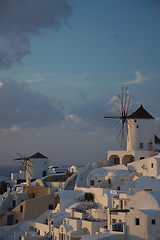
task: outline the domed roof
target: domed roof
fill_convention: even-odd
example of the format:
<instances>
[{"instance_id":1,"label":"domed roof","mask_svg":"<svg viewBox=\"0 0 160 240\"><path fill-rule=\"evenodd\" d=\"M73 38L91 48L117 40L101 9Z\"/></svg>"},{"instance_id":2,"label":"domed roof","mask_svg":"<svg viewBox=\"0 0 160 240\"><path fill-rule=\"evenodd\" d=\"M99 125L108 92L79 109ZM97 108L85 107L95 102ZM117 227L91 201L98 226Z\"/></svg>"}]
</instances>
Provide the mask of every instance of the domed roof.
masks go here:
<instances>
[{"instance_id":1,"label":"domed roof","mask_svg":"<svg viewBox=\"0 0 160 240\"><path fill-rule=\"evenodd\" d=\"M97 168L92 171L91 171L90 175L99 174L106 174L107 175L111 170L106 167L101 167L103 168Z\"/></svg>"},{"instance_id":2,"label":"domed roof","mask_svg":"<svg viewBox=\"0 0 160 240\"><path fill-rule=\"evenodd\" d=\"M119 169L120 170L115 170L108 173L109 178L110 177L117 176L126 176L130 174L131 173L127 170Z\"/></svg>"},{"instance_id":3,"label":"domed roof","mask_svg":"<svg viewBox=\"0 0 160 240\"><path fill-rule=\"evenodd\" d=\"M130 207L134 207L136 209L151 209L160 210L160 191L149 191L151 192L145 191L140 191L136 193L133 197L130 202ZM145 202L144 200L145 198Z\"/></svg>"}]
</instances>

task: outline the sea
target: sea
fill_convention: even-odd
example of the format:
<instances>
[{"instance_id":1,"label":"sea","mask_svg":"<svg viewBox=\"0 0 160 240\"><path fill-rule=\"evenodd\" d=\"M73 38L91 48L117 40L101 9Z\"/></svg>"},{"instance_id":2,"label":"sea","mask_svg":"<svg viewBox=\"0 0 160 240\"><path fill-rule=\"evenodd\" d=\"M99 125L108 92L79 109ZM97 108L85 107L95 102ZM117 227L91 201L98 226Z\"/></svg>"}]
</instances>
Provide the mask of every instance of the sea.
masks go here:
<instances>
[{"instance_id":1,"label":"sea","mask_svg":"<svg viewBox=\"0 0 160 240\"><path fill-rule=\"evenodd\" d=\"M15 166L15 165L12 166L8 165L10 166L7 165L5 166L0 166L0 176L3 177L10 178L11 174L12 173L19 172L19 166Z\"/></svg>"}]
</instances>

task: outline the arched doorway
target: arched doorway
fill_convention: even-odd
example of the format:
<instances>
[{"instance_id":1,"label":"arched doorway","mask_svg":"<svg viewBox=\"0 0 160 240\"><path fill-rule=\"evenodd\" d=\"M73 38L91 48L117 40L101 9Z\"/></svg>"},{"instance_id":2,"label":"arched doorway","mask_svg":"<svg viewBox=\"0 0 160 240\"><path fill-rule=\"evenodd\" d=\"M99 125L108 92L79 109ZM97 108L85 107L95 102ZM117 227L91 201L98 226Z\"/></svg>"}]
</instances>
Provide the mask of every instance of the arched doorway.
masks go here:
<instances>
[{"instance_id":1,"label":"arched doorway","mask_svg":"<svg viewBox=\"0 0 160 240\"><path fill-rule=\"evenodd\" d=\"M124 165L128 165L127 164L135 161L135 157L132 155L127 155L123 156L122 160L122 164Z\"/></svg>"},{"instance_id":2,"label":"arched doorway","mask_svg":"<svg viewBox=\"0 0 160 240\"><path fill-rule=\"evenodd\" d=\"M120 159L118 155L111 155L109 158L109 165L112 165L110 166L115 165L121 164L120 163Z\"/></svg>"}]
</instances>

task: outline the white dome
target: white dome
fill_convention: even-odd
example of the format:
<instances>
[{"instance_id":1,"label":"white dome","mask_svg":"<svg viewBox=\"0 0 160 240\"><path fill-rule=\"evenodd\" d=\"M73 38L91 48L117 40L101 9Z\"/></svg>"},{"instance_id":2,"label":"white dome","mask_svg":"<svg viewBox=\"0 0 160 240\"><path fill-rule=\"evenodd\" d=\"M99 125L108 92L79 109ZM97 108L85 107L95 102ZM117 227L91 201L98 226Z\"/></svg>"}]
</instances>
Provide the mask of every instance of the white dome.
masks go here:
<instances>
[{"instance_id":1,"label":"white dome","mask_svg":"<svg viewBox=\"0 0 160 240\"><path fill-rule=\"evenodd\" d=\"M111 170L106 167L102 167L104 168L97 168L92 171L89 175L91 176L92 175L99 174L103 174L107 175Z\"/></svg>"},{"instance_id":2,"label":"white dome","mask_svg":"<svg viewBox=\"0 0 160 240\"><path fill-rule=\"evenodd\" d=\"M121 170L123 169L119 170L115 170L108 173L109 178L110 177L121 176L127 176L131 173L127 170Z\"/></svg>"}]
</instances>

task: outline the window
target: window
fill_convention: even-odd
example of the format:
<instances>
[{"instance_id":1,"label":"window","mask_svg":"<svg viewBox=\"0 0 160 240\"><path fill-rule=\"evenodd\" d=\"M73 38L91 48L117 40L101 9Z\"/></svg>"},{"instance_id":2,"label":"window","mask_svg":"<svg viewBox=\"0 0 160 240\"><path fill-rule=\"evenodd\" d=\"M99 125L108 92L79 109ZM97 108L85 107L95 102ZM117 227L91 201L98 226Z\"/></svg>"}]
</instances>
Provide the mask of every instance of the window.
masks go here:
<instances>
[{"instance_id":1,"label":"window","mask_svg":"<svg viewBox=\"0 0 160 240\"><path fill-rule=\"evenodd\" d=\"M140 149L143 149L143 143L140 143Z\"/></svg>"},{"instance_id":2,"label":"window","mask_svg":"<svg viewBox=\"0 0 160 240\"><path fill-rule=\"evenodd\" d=\"M53 205L49 205L49 210L53 210Z\"/></svg>"},{"instance_id":3,"label":"window","mask_svg":"<svg viewBox=\"0 0 160 240\"><path fill-rule=\"evenodd\" d=\"M91 186L95 185L94 184L94 180L91 180L90 183Z\"/></svg>"},{"instance_id":4,"label":"window","mask_svg":"<svg viewBox=\"0 0 160 240\"><path fill-rule=\"evenodd\" d=\"M155 219L152 219L151 221L152 225L155 225L156 223Z\"/></svg>"},{"instance_id":5,"label":"window","mask_svg":"<svg viewBox=\"0 0 160 240\"><path fill-rule=\"evenodd\" d=\"M139 128L139 125L137 125L137 128Z\"/></svg>"},{"instance_id":6,"label":"window","mask_svg":"<svg viewBox=\"0 0 160 240\"><path fill-rule=\"evenodd\" d=\"M141 219L137 218L135 220L135 225L140 225L140 220Z\"/></svg>"},{"instance_id":7,"label":"window","mask_svg":"<svg viewBox=\"0 0 160 240\"><path fill-rule=\"evenodd\" d=\"M112 219L112 223L115 224L116 223L116 219Z\"/></svg>"},{"instance_id":8,"label":"window","mask_svg":"<svg viewBox=\"0 0 160 240\"><path fill-rule=\"evenodd\" d=\"M13 208L17 207L16 206L16 201L14 199L12 203Z\"/></svg>"},{"instance_id":9,"label":"window","mask_svg":"<svg viewBox=\"0 0 160 240\"><path fill-rule=\"evenodd\" d=\"M23 207L24 206L20 205L20 212L23 212Z\"/></svg>"},{"instance_id":10,"label":"window","mask_svg":"<svg viewBox=\"0 0 160 240\"><path fill-rule=\"evenodd\" d=\"M144 157L140 157L140 160L144 159Z\"/></svg>"},{"instance_id":11,"label":"window","mask_svg":"<svg viewBox=\"0 0 160 240\"><path fill-rule=\"evenodd\" d=\"M137 122L135 119L134 122Z\"/></svg>"},{"instance_id":12,"label":"window","mask_svg":"<svg viewBox=\"0 0 160 240\"><path fill-rule=\"evenodd\" d=\"M155 167L154 166L153 162L152 164L151 162L151 168Z\"/></svg>"}]
</instances>

